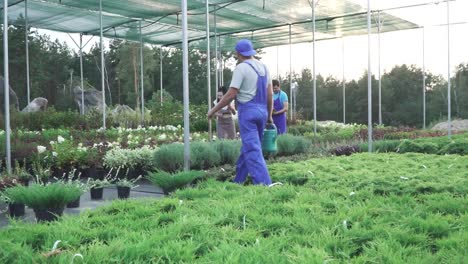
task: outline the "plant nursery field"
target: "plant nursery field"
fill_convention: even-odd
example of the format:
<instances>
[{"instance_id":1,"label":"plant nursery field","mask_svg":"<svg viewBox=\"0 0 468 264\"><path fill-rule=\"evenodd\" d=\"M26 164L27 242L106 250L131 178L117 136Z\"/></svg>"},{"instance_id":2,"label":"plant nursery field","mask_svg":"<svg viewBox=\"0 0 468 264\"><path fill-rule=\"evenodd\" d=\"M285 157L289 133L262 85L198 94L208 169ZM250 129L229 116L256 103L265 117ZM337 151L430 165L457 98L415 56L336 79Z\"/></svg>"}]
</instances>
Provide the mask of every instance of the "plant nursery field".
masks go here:
<instances>
[{"instance_id":1,"label":"plant nursery field","mask_svg":"<svg viewBox=\"0 0 468 264\"><path fill-rule=\"evenodd\" d=\"M30 224L15 222L0 232L0 263L71 263L75 253L84 257L75 257L73 263L468 263L468 156L415 154L393 154L356 154L349 156L329 157L298 162L285 162L268 165L273 179L286 184L269 188L261 186L244 186L208 179L191 188L182 189L163 199L116 201L110 206L86 212L77 217L64 216L60 221L49 224ZM47 256L56 240L61 240L56 250Z\"/></svg>"}]
</instances>

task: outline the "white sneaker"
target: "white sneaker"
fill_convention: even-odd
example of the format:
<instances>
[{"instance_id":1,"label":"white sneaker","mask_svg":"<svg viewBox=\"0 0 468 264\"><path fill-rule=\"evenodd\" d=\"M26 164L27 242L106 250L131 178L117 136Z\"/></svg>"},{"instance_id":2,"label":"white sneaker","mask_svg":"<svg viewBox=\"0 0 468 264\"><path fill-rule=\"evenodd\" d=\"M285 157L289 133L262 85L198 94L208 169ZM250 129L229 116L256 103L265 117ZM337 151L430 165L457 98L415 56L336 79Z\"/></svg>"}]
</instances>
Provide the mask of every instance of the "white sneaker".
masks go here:
<instances>
[{"instance_id":1,"label":"white sneaker","mask_svg":"<svg viewBox=\"0 0 468 264\"><path fill-rule=\"evenodd\" d=\"M273 183L267 186L269 187L273 187L279 185L284 185L280 182L277 182Z\"/></svg>"}]
</instances>

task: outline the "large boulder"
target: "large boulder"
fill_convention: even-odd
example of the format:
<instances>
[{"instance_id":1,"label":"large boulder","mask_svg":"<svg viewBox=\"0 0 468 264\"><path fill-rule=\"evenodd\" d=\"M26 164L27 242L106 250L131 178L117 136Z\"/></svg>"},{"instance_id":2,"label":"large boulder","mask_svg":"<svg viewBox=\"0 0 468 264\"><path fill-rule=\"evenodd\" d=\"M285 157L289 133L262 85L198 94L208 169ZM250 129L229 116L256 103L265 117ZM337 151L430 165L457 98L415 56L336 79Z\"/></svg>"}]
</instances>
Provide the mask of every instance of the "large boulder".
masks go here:
<instances>
[{"instance_id":1,"label":"large boulder","mask_svg":"<svg viewBox=\"0 0 468 264\"><path fill-rule=\"evenodd\" d=\"M135 110L132 109L132 108L127 105L116 105L116 107L112 110L112 114L116 116L123 114L135 114Z\"/></svg>"},{"instance_id":2,"label":"large boulder","mask_svg":"<svg viewBox=\"0 0 468 264\"><path fill-rule=\"evenodd\" d=\"M12 89L10 85L9 90L9 92L10 106L14 106L14 107L18 112L19 110L19 101L17 96L13 89ZM0 113L3 113L4 111L4 95L5 91L4 86L4 81L3 77L0 77L0 105L1 105L0 109Z\"/></svg>"},{"instance_id":3,"label":"large boulder","mask_svg":"<svg viewBox=\"0 0 468 264\"><path fill-rule=\"evenodd\" d=\"M94 109L100 111L98 112L102 112L104 107L106 106L102 99L102 92L97 90L93 88L89 89L87 89L83 91L84 97L84 112L86 113L89 111ZM74 96L74 100L77 104L80 111L82 108L82 89L78 86L73 89Z\"/></svg>"},{"instance_id":4,"label":"large boulder","mask_svg":"<svg viewBox=\"0 0 468 264\"><path fill-rule=\"evenodd\" d=\"M36 98L27 105L22 111L23 112L35 112L44 111L47 109L48 101L47 99L42 97L37 97L39 98Z\"/></svg>"},{"instance_id":5,"label":"large boulder","mask_svg":"<svg viewBox=\"0 0 468 264\"><path fill-rule=\"evenodd\" d=\"M452 120L451 123L451 127L452 131L468 131L468 119L464 119L466 120ZM432 130L439 130L446 131L448 128L448 122L442 122L437 124L432 127Z\"/></svg>"}]
</instances>

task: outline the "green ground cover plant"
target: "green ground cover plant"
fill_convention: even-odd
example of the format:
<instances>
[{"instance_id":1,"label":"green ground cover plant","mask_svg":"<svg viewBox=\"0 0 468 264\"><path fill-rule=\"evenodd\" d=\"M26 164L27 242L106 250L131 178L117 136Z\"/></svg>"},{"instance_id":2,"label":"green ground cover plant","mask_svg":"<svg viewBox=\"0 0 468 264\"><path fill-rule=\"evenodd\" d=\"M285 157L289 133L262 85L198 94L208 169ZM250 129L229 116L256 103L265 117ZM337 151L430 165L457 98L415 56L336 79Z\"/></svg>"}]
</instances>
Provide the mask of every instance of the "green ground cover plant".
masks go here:
<instances>
[{"instance_id":1,"label":"green ground cover plant","mask_svg":"<svg viewBox=\"0 0 468 264\"><path fill-rule=\"evenodd\" d=\"M65 216L58 222L51 224L28 224L17 222L0 231L0 263L70 263L75 254L82 254L86 263L378 263L466 263L468 256L468 215L468 157L454 155L446 156L409 153L405 154L357 154L350 156L332 157L296 162L275 163L269 166L272 177L277 180L293 171L300 177L307 175L308 181L301 186L287 184L270 188L259 186L245 186L212 180L201 182L195 187L177 191L167 198L156 200L115 201L112 205L84 213L77 217ZM48 257L43 257L57 240L61 240L58 254Z\"/></svg>"}]
</instances>

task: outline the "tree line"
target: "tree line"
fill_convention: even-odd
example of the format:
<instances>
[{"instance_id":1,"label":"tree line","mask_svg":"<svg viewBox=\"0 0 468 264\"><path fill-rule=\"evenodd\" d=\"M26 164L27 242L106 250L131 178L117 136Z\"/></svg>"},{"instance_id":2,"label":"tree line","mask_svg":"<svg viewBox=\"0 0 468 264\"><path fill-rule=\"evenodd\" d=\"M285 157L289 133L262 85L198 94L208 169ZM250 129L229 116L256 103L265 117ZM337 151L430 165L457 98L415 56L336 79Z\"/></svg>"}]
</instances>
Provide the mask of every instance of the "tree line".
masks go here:
<instances>
[{"instance_id":1,"label":"tree line","mask_svg":"<svg viewBox=\"0 0 468 264\"><path fill-rule=\"evenodd\" d=\"M80 73L79 54L68 46L32 29L28 29L30 64L31 98L44 97L48 99L50 106L54 106L57 110L78 109L73 100L72 89L79 84ZM422 104L423 93L422 83L423 73L421 69L413 65L399 65L382 75L382 115L384 124L398 126L402 125L422 127ZM105 50L106 101L107 105L126 104L133 108L140 108L140 43L119 40L111 40L109 48ZM24 27L9 26L10 85L18 96L21 109L27 105L26 87L25 44ZM343 82L332 76L325 77L318 74L316 81L317 85L317 119L343 121ZM427 124L433 121L442 119L447 116L447 80L440 76L426 72L426 102ZM367 123L367 72L359 80L346 80L346 122ZM190 104L207 104L206 52L190 49L189 59ZM174 48L163 48L163 88L177 101L182 101L182 51ZM146 45L143 50L145 102L157 102L156 94L160 91L160 48ZM468 118L468 64L460 64L455 68L455 73L451 79L451 87L452 117ZM311 119L313 115L312 73L308 68L299 73L293 73L293 78L298 84L297 109L302 119ZM98 44L94 44L89 51L84 53L83 60L84 78L89 85L101 91L101 74L100 49ZM378 80L372 75L373 122L378 123ZM283 89L291 98L288 76L280 77ZM223 73L225 85L229 85L232 74L230 68L225 68ZM214 73L215 64L212 56L212 101L216 93ZM223 52L224 63L232 60L233 54L229 52ZM0 36L0 48L3 49L3 36ZM0 72L3 72L3 64L0 64ZM3 60L3 52L0 59Z\"/></svg>"}]
</instances>

